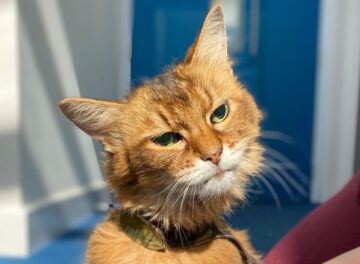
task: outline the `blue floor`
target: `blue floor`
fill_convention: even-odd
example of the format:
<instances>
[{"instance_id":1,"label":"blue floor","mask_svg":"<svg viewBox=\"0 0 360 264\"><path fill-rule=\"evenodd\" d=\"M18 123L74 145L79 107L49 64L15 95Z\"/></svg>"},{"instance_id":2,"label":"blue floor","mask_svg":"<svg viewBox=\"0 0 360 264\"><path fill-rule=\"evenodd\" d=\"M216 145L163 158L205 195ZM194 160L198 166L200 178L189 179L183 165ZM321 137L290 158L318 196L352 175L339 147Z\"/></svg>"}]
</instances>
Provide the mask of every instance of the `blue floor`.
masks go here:
<instances>
[{"instance_id":1,"label":"blue floor","mask_svg":"<svg viewBox=\"0 0 360 264\"><path fill-rule=\"evenodd\" d=\"M248 229L251 236L251 240L255 248L260 252L265 253L294 225L305 215L310 211L316 207L312 204L304 203L294 204L296 203L283 204L282 210L277 209L273 203L258 203L242 209L238 209L229 219L233 227L244 229ZM77 264L84 263L84 255L86 247L86 241L95 225L104 218L104 214L97 214L90 217L75 229L58 238L28 259L8 259L0 258L0 264Z\"/></svg>"}]
</instances>

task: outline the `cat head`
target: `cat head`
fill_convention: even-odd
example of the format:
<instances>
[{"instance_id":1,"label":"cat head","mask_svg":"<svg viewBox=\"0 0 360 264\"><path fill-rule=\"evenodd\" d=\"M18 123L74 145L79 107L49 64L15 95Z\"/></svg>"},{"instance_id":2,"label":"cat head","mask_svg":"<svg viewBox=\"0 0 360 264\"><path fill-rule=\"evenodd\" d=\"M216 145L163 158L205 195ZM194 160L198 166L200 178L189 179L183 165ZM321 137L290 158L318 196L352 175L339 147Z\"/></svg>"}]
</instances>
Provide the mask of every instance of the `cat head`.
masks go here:
<instances>
[{"instance_id":1,"label":"cat head","mask_svg":"<svg viewBox=\"0 0 360 264\"><path fill-rule=\"evenodd\" d=\"M259 125L261 114L252 97L238 81L232 70L227 51L227 40L222 9L219 5L211 9L196 40L189 50L183 62L170 68L158 77L146 82L135 90L126 98L118 101L77 98L64 99L59 105L64 114L81 129L104 145L105 155L104 165L109 186L115 192L122 207L132 211L145 210L154 217L161 218L166 226L172 225L190 228L202 223L212 221L220 213L229 211L234 202L245 198L245 189L250 177L258 172L261 166L262 149L257 140L260 132Z\"/></svg>"}]
</instances>

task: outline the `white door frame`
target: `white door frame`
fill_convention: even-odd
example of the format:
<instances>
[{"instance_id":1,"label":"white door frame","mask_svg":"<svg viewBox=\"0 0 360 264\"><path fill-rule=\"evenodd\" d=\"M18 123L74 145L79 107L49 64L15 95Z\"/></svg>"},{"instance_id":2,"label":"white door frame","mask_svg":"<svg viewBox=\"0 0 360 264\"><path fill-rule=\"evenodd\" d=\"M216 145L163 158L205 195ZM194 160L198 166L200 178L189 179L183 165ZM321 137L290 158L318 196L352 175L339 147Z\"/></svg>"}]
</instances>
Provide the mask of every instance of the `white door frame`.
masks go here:
<instances>
[{"instance_id":1,"label":"white door frame","mask_svg":"<svg viewBox=\"0 0 360 264\"><path fill-rule=\"evenodd\" d=\"M317 73L315 118L314 129L311 198L311 202L322 202L329 198L344 186L353 174L356 149L358 114L359 90L360 60L360 0L322 0L319 24L318 66Z\"/></svg>"}]
</instances>

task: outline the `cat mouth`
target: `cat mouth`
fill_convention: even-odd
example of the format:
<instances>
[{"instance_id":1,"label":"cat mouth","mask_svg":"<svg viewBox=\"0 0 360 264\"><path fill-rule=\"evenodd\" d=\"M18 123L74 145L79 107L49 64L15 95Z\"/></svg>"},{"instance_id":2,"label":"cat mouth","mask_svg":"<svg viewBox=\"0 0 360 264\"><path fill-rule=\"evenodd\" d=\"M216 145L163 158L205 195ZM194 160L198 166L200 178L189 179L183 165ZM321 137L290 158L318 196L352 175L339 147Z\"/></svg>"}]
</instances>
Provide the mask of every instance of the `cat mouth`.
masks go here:
<instances>
[{"instance_id":1,"label":"cat mouth","mask_svg":"<svg viewBox=\"0 0 360 264\"><path fill-rule=\"evenodd\" d=\"M213 176L210 177L203 182L203 184L206 184L210 182L211 180L216 179L220 180L226 176L224 175L228 172L234 171L233 170L233 168L229 168L231 169L218 169Z\"/></svg>"},{"instance_id":2,"label":"cat mouth","mask_svg":"<svg viewBox=\"0 0 360 264\"><path fill-rule=\"evenodd\" d=\"M225 173L225 170L219 169L221 170L219 170L215 173L213 177L223 177Z\"/></svg>"}]
</instances>

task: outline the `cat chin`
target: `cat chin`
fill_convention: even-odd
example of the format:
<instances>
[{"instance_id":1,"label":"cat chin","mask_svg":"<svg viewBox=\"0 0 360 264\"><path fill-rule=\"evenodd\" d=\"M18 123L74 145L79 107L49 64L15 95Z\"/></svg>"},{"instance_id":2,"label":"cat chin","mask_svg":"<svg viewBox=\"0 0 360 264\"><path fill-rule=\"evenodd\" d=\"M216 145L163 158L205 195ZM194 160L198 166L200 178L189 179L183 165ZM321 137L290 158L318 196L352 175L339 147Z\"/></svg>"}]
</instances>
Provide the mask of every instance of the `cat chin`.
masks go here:
<instances>
[{"instance_id":1,"label":"cat chin","mask_svg":"<svg viewBox=\"0 0 360 264\"><path fill-rule=\"evenodd\" d=\"M216 175L207 180L199 190L198 193L199 197L205 199L213 197L218 197L229 192L236 182L236 174L234 170L227 170L229 171L224 171L223 173Z\"/></svg>"}]
</instances>

